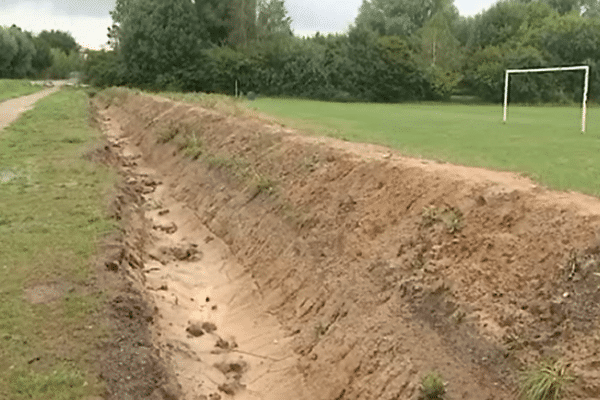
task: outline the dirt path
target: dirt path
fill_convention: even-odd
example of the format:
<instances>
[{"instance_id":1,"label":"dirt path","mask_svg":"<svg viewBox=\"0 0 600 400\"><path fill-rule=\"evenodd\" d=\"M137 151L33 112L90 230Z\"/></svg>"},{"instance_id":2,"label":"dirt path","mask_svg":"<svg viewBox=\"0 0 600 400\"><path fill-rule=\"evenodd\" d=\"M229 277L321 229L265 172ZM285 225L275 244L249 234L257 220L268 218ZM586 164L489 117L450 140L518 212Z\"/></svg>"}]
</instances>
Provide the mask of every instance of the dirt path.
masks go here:
<instances>
[{"instance_id":1,"label":"dirt path","mask_svg":"<svg viewBox=\"0 0 600 400\"><path fill-rule=\"evenodd\" d=\"M143 218L134 224L133 236L149 231L140 245L139 280L156 305L155 342L175 372L187 399L267 399L276 398L330 400L381 399L417 399L421 378L434 369L448 382L448 397L467 400L517 398L519 371L549 357L567 362L578 379L568 396L574 399L600 398L599 347L600 289L599 200L577 194L552 192L516 175L405 158L382 147L311 138L255 118L226 115L216 111L150 97L123 93L108 101L96 99L113 147L123 160L126 183L143 195Z\"/></svg>"},{"instance_id":2,"label":"dirt path","mask_svg":"<svg viewBox=\"0 0 600 400\"><path fill-rule=\"evenodd\" d=\"M30 95L4 101L5 102L0 102L0 131L18 119L22 113L32 108L37 101L61 89L62 84L59 83L54 87L47 89L41 91Z\"/></svg>"}]
</instances>

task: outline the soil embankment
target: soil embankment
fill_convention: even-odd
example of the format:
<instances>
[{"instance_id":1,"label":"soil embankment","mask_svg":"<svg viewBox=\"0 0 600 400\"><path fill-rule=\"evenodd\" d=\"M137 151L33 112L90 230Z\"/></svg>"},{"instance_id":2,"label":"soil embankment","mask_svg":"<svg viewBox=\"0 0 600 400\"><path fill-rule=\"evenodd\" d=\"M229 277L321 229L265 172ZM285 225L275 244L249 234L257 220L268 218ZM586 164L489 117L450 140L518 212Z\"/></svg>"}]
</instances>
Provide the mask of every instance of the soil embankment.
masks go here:
<instances>
[{"instance_id":1,"label":"soil embankment","mask_svg":"<svg viewBox=\"0 0 600 400\"><path fill-rule=\"evenodd\" d=\"M94 101L114 154L124 161L125 185L135 189L141 203L127 242L135 254L115 268L126 268L152 301L154 342L177 376L184 399L416 399L420 378L435 369L446 379L450 399L515 399L517 370L551 356L567 363L578 378L569 395L577 399L600 397L597 321L600 314L600 247L597 236L600 208L598 200L575 194L553 193L512 175L405 158L380 147L306 137L249 115L233 116L196 106L124 92L102 93Z\"/></svg>"}]
</instances>

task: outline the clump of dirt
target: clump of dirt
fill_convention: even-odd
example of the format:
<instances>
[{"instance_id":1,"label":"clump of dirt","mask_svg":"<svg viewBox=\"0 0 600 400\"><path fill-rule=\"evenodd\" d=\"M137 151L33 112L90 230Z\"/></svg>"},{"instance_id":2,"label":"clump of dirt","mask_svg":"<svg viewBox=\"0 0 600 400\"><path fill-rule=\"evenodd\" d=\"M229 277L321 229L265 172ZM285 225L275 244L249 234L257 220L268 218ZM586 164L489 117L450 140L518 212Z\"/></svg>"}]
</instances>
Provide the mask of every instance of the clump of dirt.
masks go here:
<instances>
[{"instance_id":1,"label":"clump of dirt","mask_svg":"<svg viewBox=\"0 0 600 400\"><path fill-rule=\"evenodd\" d=\"M596 226L600 220L600 201L580 195L551 192L515 175L404 158L389 149L303 136L257 118L225 116L216 111L140 95L121 95L118 106L102 103L102 96L96 96L97 105L118 125L118 137L127 139L134 148L121 168L132 170L137 162L153 168L172 197L212 231L207 237L222 239L250 275L262 304L280 321L298 358L294 368L303 378L303 389L315 399L416 398L421 377L431 370L437 370L448 384L448 397L467 399L514 398L519 370L547 357L561 358L579 378L568 394L575 399L600 398L598 318L600 314L600 276ZM181 145L188 134L202 140L202 155L192 160ZM225 382L218 389L227 397L231 388ZM159 233L178 236L179 231L170 233L156 224ZM224 340L215 346L228 348Z\"/></svg>"}]
</instances>

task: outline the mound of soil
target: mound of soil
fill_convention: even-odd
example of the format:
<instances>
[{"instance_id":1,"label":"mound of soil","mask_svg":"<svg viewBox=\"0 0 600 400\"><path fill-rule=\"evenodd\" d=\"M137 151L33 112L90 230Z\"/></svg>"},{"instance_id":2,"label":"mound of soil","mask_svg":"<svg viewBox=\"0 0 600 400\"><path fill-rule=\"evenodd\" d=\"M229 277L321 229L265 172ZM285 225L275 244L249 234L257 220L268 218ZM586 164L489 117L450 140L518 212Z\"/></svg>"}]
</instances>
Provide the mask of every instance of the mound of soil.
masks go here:
<instances>
[{"instance_id":1,"label":"mound of soil","mask_svg":"<svg viewBox=\"0 0 600 400\"><path fill-rule=\"evenodd\" d=\"M203 262L210 254L210 240L184 244L185 234L221 239L254 287L249 304L277 318L293 360L289 375L302 381L297 397L328 400L417 398L420 378L434 369L446 379L449 399L515 399L519 370L548 357L565 361L578 378L568 394L574 399L600 398L600 381L597 324L600 313L600 247L597 235L600 201L582 195L551 192L515 175L405 158L390 149L305 136L251 115L235 116L158 98L124 93L113 103L98 95L93 99L112 138L126 144L119 157L124 174L148 171L148 179L161 182L160 200L182 206L177 216L157 204L154 229L156 247L141 246L140 254L129 256L145 269L152 252L157 268L175 270L181 263ZM223 398L252 398L253 385L216 362L229 378L216 384ZM184 392L207 397L216 394L190 389L192 380L179 379ZM144 190L153 185L136 185L148 201L157 189ZM178 239L167 247L176 250L158 251L169 236ZM138 229L152 230L153 222L137 223ZM184 340L201 340L212 335L204 333ZM243 364L250 372L260 364ZM156 333L169 335L167 325ZM187 270L188 275L201 274L200 270ZM178 332L185 336L186 322ZM173 313L180 304L171 302ZM171 369L184 368L172 362Z\"/></svg>"}]
</instances>

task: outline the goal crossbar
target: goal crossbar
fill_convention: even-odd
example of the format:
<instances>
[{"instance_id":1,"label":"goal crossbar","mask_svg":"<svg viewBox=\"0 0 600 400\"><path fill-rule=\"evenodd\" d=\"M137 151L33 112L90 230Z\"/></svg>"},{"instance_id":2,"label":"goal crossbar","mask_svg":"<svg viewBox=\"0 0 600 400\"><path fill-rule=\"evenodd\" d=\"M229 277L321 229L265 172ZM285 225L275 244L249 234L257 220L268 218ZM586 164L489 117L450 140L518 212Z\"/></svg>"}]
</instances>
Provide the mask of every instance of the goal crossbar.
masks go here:
<instances>
[{"instance_id":1,"label":"goal crossbar","mask_svg":"<svg viewBox=\"0 0 600 400\"><path fill-rule=\"evenodd\" d=\"M504 103L503 121L506 122L507 120L508 95L509 89L509 80L510 74L521 73L555 72L572 71L580 70L585 71L583 98L582 109L582 132L584 133L586 130L587 104L589 85L590 66L570 66L568 67L535 68L531 69L507 69L505 74Z\"/></svg>"}]
</instances>

